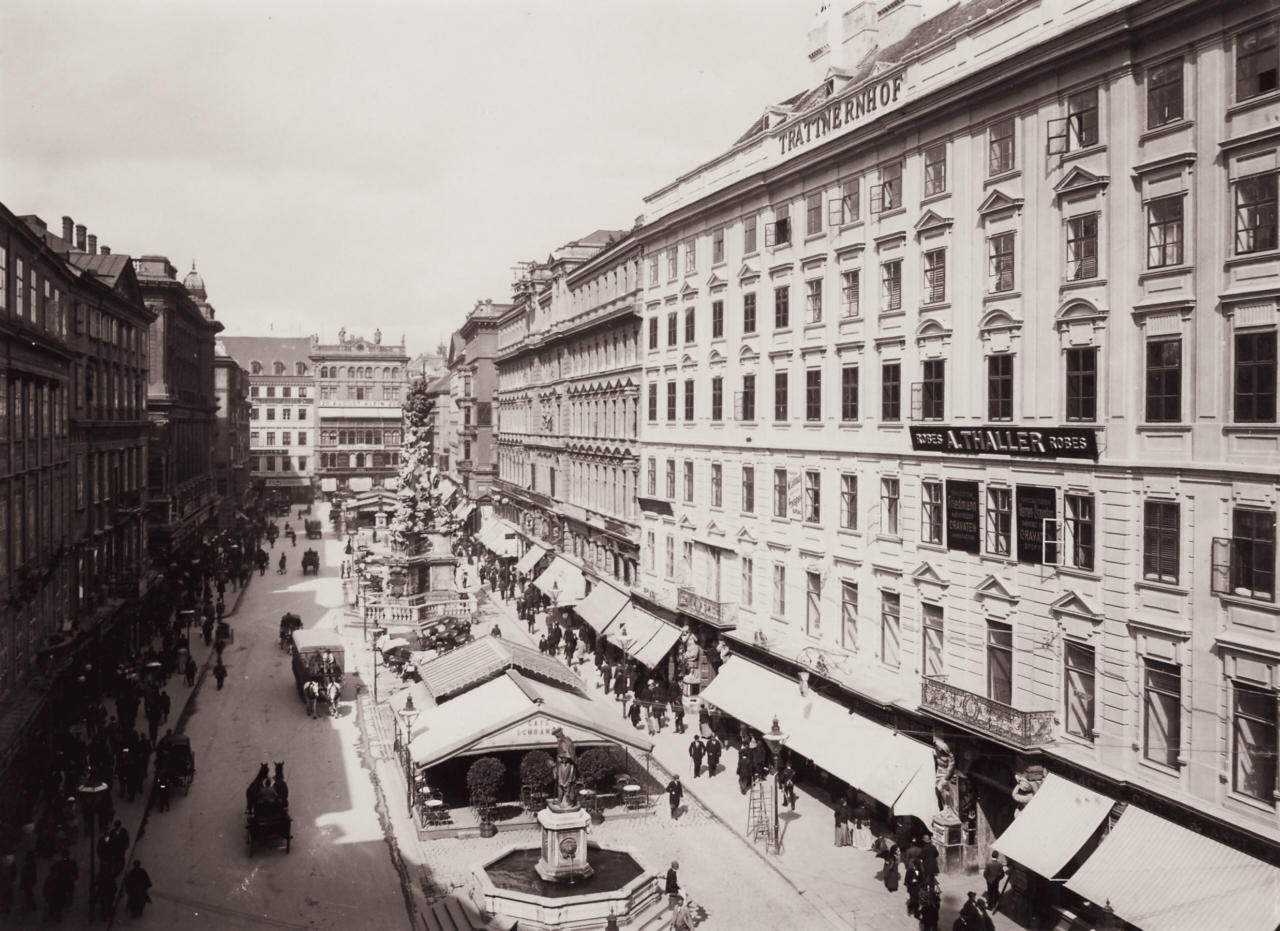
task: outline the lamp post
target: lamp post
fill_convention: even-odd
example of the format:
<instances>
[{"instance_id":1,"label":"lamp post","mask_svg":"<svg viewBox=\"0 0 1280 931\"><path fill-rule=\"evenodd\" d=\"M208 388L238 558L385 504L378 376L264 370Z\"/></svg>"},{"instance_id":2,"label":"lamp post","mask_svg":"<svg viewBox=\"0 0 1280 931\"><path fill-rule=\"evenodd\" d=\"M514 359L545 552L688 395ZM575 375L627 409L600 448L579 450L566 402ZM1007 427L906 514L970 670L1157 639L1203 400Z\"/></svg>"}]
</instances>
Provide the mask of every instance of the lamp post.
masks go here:
<instances>
[{"instance_id":1,"label":"lamp post","mask_svg":"<svg viewBox=\"0 0 1280 931\"><path fill-rule=\"evenodd\" d=\"M762 737L773 756L774 768L772 776L773 786L773 828L771 838L774 853L780 853L781 847L779 821L779 804L778 787L780 768L780 755L787 736L780 728L776 714L773 719L771 730Z\"/></svg>"},{"instance_id":2,"label":"lamp post","mask_svg":"<svg viewBox=\"0 0 1280 931\"><path fill-rule=\"evenodd\" d=\"M90 834L89 853L89 919L91 923L94 919L96 887L95 874L96 829L101 793L109 791L109 787L106 783L95 779L91 773L83 785L78 786L77 791L84 807L89 813L88 821Z\"/></svg>"},{"instance_id":3,"label":"lamp post","mask_svg":"<svg viewBox=\"0 0 1280 931\"><path fill-rule=\"evenodd\" d=\"M413 775L409 749L412 738L412 727L421 712L414 705L412 695L409 695L399 714L403 722L402 759L402 766L405 772L406 783L407 803L410 815L412 815L415 800L414 796L416 784Z\"/></svg>"}]
</instances>

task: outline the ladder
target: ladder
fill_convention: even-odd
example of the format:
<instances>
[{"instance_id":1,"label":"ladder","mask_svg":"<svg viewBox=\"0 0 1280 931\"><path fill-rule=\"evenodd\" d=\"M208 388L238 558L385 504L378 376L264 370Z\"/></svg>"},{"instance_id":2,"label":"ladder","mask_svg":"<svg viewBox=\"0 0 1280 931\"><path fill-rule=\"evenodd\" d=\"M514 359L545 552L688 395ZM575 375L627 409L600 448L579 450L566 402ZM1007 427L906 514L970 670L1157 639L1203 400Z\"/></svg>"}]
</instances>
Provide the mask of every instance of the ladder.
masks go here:
<instances>
[{"instance_id":1,"label":"ladder","mask_svg":"<svg viewBox=\"0 0 1280 931\"><path fill-rule=\"evenodd\" d=\"M753 842L765 841L771 848L775 846L773 827L774 821L772 798L765 779L761 778L753 780L750 790L747 833L749 839Z\"/></svg>"}]
</instances>

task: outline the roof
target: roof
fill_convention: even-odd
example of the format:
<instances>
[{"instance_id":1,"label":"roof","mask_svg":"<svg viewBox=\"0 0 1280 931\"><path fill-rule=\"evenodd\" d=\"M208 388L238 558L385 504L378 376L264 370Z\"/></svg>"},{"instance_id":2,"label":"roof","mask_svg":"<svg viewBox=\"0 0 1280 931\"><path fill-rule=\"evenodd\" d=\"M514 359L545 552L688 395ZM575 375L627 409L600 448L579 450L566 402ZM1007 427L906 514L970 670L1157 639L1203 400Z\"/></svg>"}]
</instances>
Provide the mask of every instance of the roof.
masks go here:
<instances>
[{"instance_id":1,"label":"roof","mask_svg":"<svg viewBox=\"0 0 1280 931\"><path fill-rule=\"evenodd\" d=\"M430 394L438 394L448 392L450 388L451 372L446 372L428 384L426 391Z\"/></svg>"},{"instance_id":2,"label":"roof","mask_svg":"<svg viewBox=\"0 0 1280 931\"><path fill-rule=\"evenodd\" d=\"M285 364L287 377L296 377L296 362L306 363L309 372L312 366L309 357L312 346L311 337L229 336L224 335L221 339L229 355L247 369L252 361L261 362L264 370L259 377L272 375L271 363L279 361Z\"/></svg>"},{"instance_id":3,"label":"roof","mask_svg":"<svg viewBox=\"0 0 1280 931\"><path fill-rule=\"evenodd\" d=\"M122 273L133 264L129 256L115 253L105 255L97 253L93 254L78 252L69 252L68 258L72 264L109 284L114 287Z\"/></svg>"},{"instance_id":4,"label":"roof","mask_svg":"<svg viewBox=\"0 0 1280 931\"><path fill-rule=\"evenodd\" d=\"M1280 869L1130 804L1096 850L1066 884L1069 889L1099 905L1109 903L1116 916L1147 931L1184 931L1202 928L1229 928L1233 931L1274 931L1280 918Z\"/></svg>"},{"instance_id":5,"label":"roof","mask_svg":"<svg viewBox=\"0 0 1280 931\"><path fill-rule=\"evenodd\" d=\"M508 669L517 669L536 677L579 692L583 691L583 683L563 663L532 648L498 638L486 636L443 655L420 667L419 672L424 685L437 703L444 702L499 676Z\"/></svg>"}]
</instances>

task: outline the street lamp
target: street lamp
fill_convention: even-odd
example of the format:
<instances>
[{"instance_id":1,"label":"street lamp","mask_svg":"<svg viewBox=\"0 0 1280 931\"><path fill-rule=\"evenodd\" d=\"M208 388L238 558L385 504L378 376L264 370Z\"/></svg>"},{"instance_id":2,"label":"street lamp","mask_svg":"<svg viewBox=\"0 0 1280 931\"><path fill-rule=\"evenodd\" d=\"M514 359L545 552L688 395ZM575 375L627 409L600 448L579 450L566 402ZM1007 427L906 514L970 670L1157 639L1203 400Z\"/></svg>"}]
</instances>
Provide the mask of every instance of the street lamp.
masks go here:
<instances>
[{"instance_id":1,"label":"street lamp","mask_svg":"<svg viewBox=\"0 0 1280 931\"><path fill-rule=\"evenodd\" d=\"M409 749L412 738L412 726L420 714L420 710L414 706L412 695L408 695L404 707L398 712L403 722L402 760L406 781L407 805L411 816L414 806L415 781L413 775Z\"/></svg>"},{"instance_id":2,"label":"street lamp","mask_svg":"<svg viewBox=\"0 0 1280 931\"><path fill-rule=\"evenodd\" d=\"M778 718L775 714L773 720L771 730L762 736L773 757L774 764L773 779L773 798L774 810L772 840L774 853L780 853L781 847L779 821L779 805L778 788L780 769L780 755L787 736L780 728Z\"/></svg>"},{"instance_id":3,"label":"street lamp","mask_svg":"<svg viewBox=\"0 0 1280 931\"><path fill-rule=\"evenodd\" d=\"M77 788L84 809L90 813L88 818L90 835L89 852L89 921L94 921L94 913L96 889L95 875L96 826L99 813L101 793L109 791L109 786L100 780L95 780L92 773L85 783Z\"/></svg>"}]
</instances>

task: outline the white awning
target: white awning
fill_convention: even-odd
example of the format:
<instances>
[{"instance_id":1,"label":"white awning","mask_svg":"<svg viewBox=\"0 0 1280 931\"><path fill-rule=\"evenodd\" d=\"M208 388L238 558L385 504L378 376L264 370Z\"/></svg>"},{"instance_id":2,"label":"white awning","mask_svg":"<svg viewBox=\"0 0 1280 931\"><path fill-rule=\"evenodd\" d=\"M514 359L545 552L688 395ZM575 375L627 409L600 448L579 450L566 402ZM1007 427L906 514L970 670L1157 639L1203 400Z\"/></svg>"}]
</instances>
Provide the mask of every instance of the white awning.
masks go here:
<instances>
[{"instance_id":1,"label":"white awning","mask_svg":"<svg viewBox=\"0 0 1280 931\"><path fill-rule=\"evenodd\" d=\"M1099 905L1109 903L1116 916L1147 931L1183 931L1206 928L1236 931L1274 931L1280 921L1280 869L1130 804L1114 827L1066 885L1079 895Z\"/></svg>"},{"instance_id":2,"label":"white awning","mask_svg":"<svg viewBox=\"0 0 1280 931\"><path fill-rule=\"evenodd\" d=\"M630 595L603 581L597 584L582 602L577 605L576 610L579 616L595 630L599 632L609 625L630 602Z\"/></svg>"},{"instance_id":3,"label":"white awning","mask_svg":"<svg viewBox=\"0 0 1280 931\"><path fill-rule=\"evenodd\" d=\"M585 578L577 567L561 556L556 556L550 566L532 583L545 594L552 597L557 605L561 606L577 604L584 599L586 585Z\"/></svg>"},{"instance_id":4,"label":"white awning","mask_svg":"<svg viewBox=\"0 0 1280 931\"><path fill-rule=\"evenodd\" d=\"M453 519L460 522L465 521L470 514L474 509L474 502L466 501L459 505L453 513Z\"/></svg>"},{"instance_id":5,"label":"white awning","mask_svg":"<svg viewBox=\"0 0 1280 931\"><path fill-rule=\"evenodd\" d=\"M683 632L681 628L658 619L658 626L652 636L648 640L633 651L632 655L636 662L647 668L652 669L664 660L669 652L679 639Z\"/></svg>"},{"instance_id":6,"label":"white awning","mask_svg":"<svg viewBox=\"0 0 1280 931\"><path fill-rule=\"evenodd\" d=\"M520 559L517 563L515 568L517 573L526 574L530 572L541 558L548 551L544 548L536 545L531 545L529 549Z\"/></svg>"},{"instance_id":7,"label":"white awning","mask_svg":"<svg viewBox=\"0 0 1280 931\"><path fill-rule=\"evenodd\" d=\"M611 621L597 628L597 632L622 649L631 657L641 664L651 669L663 659L684 631L635 604L628 601Z\"/></svg>"},{"instance_id":8,"label":"white awning","mask_svg":"<svg viewBox=\"0 0 1280 931\"><path fill-rule=\"evenodd\" d=\"M916 815L927 825L939 811L933 790L934 760L932 748L854 713L810 690L802 696L798 683L735 655L722 666L718 675L701 693L701 699L763 732L769 732L775 715L787 737L787 747L890 807L896 815Z\"/></svg>"},{"instance_id":9,"label":"white awning","mask_svg":"<svg viewBox=\"0 0 1280 931\"><path fill-rule=\"evenodd\" d=\"M1046 878L1054 878L1080 850L1107 816L1114 804L1113 800L1050 772L1034 796L1009 827L993 844L994 849Z\"/></svg>"}]
</instances>

